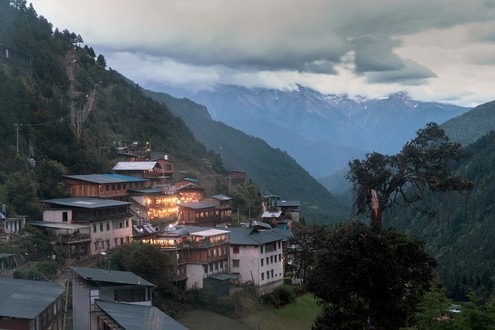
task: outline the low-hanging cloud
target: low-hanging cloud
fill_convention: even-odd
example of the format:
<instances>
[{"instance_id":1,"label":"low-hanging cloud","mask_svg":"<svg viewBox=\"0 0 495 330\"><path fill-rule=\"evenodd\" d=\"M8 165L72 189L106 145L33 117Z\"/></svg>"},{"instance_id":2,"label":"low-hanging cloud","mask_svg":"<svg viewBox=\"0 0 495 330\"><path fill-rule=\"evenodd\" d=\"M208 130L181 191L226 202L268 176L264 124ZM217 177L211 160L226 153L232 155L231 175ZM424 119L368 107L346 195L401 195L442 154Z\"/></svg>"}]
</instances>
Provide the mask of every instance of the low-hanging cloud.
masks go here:
<instances>
[{"instance_id":1,"label":"low-hanging cloud","mask_svg":"<svg viewBox=\"0 0 495 330\"><path fill-rule=\"evenodd\" d=\"M182 76L203 84L235 79L230 74L239 77L243 72L254 77L257 72L276 72L298 79L286 72L332 76L341 74L338 68L344 65L351 66L356 77L366 76L368 83L381 84L391 82L405 86L425 83L431 77L440 76L428 59L415 59L413 54L400 54L396 51L404 46L404 38L433 29L446 30L456 27L477 25L478 29L469 36L469 41L490 43L495 41L492 27L495 22L495 7L492 0L445 0L441 1L421 0L313 0L304 2L299 0L248 1L236 0L144 0L140 1L94 0L33 0L34 8L51 21L56 18L54 25L62 29L67 28L83 36L84 40L107 58L110 66L124 53L140 54L126 64L127 73L143 76L141 66L150 65L149 73L159 72L164 80L167 72L158 67L164 63L171 70L169 78L195 69L199 74L190 73ZM347 54L353 54L352 63L347 63ZM298 81L289 81L286 85L292 85Z\"/></svg>"}]
</instances>

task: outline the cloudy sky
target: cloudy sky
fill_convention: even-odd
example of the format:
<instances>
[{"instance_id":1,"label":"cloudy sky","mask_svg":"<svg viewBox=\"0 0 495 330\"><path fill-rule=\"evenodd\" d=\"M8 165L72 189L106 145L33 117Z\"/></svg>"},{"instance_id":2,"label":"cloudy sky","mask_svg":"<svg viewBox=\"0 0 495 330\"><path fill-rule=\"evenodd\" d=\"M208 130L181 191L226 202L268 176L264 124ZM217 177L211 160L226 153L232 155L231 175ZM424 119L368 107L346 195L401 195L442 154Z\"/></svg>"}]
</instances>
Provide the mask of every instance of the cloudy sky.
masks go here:
<instances>
[{"instance_id":1,"label":"cloudy sky","mask_svg":"<svg viewBox=\"0 0 495 330\"><path fill-rule=\"evenodd\" d=\"M313 88L325 93L381 97L391 92L406 91L415 99L446 102L471 107L495 99L495 0L202 0L30 0L37 12L61 30L67 29L81 35L85 43L106 58L108 65L144 87L157 90L166 85L197 90L213 87L221 83L285 89L290 89L299 84Z\"/></svg>"}]
</instances>

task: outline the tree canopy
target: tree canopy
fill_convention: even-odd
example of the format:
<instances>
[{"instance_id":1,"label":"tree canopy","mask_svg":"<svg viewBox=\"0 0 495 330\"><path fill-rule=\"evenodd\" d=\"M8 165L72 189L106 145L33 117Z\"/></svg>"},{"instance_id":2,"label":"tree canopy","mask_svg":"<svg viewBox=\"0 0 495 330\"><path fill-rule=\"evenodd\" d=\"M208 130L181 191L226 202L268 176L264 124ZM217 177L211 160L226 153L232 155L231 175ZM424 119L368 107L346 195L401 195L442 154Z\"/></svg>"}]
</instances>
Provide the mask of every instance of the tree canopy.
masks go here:
<instances>
[{"instance_id":1,"label":"tree canopy","mask_svg":"<svg viewBox=\"0 0 495 330\"><path fill-rule=\"evenodd\" d=\"M394 230L375 230L362 222L346 222L333 227L313 226L305 228L299 236L301 245L304 251L304 259L308 266L306 270L306 286L324 305L324 311L315 322L315 327L319 329L356 329L371 325L379 326L385 329L396 329L407 324L408 320L414 315L415 307L424 291L428 289L435 261L425 252L423 242Z\"/></svg>"},{"instance_id":2,"label":"tree canopy","mask_svg":"<svg viewBox=\"0 0 495 330\"><path fill-rule=\"evenodd\" d=\"M385 155L375 152L368 154L364 160L355 159L349 163L350 170L347 177L352 183L355 196L355 205L357 213L365 213L371 209L373 213L373 220L379 227L381 224L381 212L400 201L408 205L412 205L423 199L425 192L429 190L437 192L456 191L463 191L472 187L472 182L461 178L452 173L451 166L453 162L459 160L464 154L462 147L459 143L450 142L444 131L436 123L428 123L424 129L417 130L417 137L405 144L401 151L395 155Z\"/></svg>"}]
</instances>

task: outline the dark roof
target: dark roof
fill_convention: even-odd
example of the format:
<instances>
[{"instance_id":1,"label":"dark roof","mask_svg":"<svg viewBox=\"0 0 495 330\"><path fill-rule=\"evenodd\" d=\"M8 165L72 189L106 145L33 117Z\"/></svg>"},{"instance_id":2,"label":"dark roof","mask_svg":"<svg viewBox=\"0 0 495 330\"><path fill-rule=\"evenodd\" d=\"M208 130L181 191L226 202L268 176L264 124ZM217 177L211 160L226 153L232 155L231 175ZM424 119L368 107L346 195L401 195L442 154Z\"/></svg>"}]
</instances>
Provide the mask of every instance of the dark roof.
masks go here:
<instances>
[{"instance_id":1,"label":"dark roof","mask_svg":"<svg viewBox=\"0 0 495 330\"><path fill-rule=\"evenodd\" d=\"M136 189L131 191L133 192L147 194L159 194L163 193L163 189L158 189L148 188L146 189Z\"/></svg>"},{"instance_id":2,"label":"dark roof","mask_svg":"<svg viewBox=\"0 0 495 330\"><path fill-rule=\"evenodd\" d=\"M268 230L260 231L254 228L227 228L224 230L230 231L230 244L233 245L257 245L257 246L282 240L284 240L287 238L280 234L280 232L274 230L273 228Z\"/></svg>"},{"instance_id":3,"label":"dark roof","mask_svg":"<svg viewBox=\"0 0 495 330\"><path fill-rule=\"evenodd\" d=\"M129 205L132 203L127 202L108 199L95 198L85 197L76 197L70 198L52 199L42 201L53 205L64 206L74 208L79 208L94 209L99 208L121 206L125 205Z\"/></svg>"},{"instance_id":4,"label":"dark roof","mask_svg":"<svg viewBox=\"0 0 495 330\"><path fill-rule=\"evenodd\" d=\"M276 206L295 206L299 207L300 205L300 201L298 200L277 200L275 203Z\"/></svg>"},{"instance_id":5,"label":"dark roof","mask_svg":"<svg viewBox=\"0 0 495 330\"><path fill-rule=\"evenodd\" d=\"M177 205L180 207L182 207L194 209L202 209L216 207L217 205L218 204L213 201L204 200L202 201L195 202L191 202L181 203Z\"/></svg>"},{"instance_id":6,"label":"dark roof","mask_svg":"<svg viewBox=\"0 0 495 330\"><path fill-rule=\"evenodd\" d=\"M122 175L118 174L91 174L89 175L64 175L63 177L71 179L90 182L100 184L122 183L131 182L145 182L146 179L129 176Z\"/></svg>"},{"instance_id":7,"label":"dark roof","mask_svg":"<svg viewBox=\"0 0 495 330\"><path fill-rule=\"evenodd\" d=\"M37 316L53 303L58 298L65 293L64 287L59 284L50 282L0 278L0 316L5 317L10 317L26 319L33 319Z\"/></svg>"},{"instance_id":8,"label":"dark roof","mask_svg":"<svg viewBox=\"0 0 495 330\"><path fill-rule=\"evenodd\" d=\"M72 270L78 275L86 280L91 281L104 282L113 283L145 286L154 287L155 285L142 278L131 272L111 270L94 268L78 267L71 267Z\"/></svg>"},{"instance_id":9,"label":"dark roof","mask_svg":"<svg viewBox=\"0 0 495 330\"><path fill-rule=\"evenodd\" d=\"M147 306L130 304L107 301L97 299L95 302L102 310L124 329L128 329L137 330L141 329L145 330L150 329L157 330L161 329L172 330L186 330L188 329L154 306Z\"/></svg>"}]
</instances>

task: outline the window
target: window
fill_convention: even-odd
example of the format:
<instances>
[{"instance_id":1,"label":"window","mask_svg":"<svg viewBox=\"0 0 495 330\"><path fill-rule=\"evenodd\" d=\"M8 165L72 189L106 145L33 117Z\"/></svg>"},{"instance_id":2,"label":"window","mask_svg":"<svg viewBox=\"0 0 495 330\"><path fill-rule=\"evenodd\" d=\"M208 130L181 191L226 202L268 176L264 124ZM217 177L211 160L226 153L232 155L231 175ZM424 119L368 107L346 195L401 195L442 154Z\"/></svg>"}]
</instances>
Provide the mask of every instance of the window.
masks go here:
<instances>
[{"instance_id":1,"label":"window","mask_svg":"<svg viewBox=\"0 0 495 330\"><path fill-rule=\"evenodd\" d=\"M62 221L64 222L68 222L68 213L67 211L63 211L62 214Z\"/></svg>"},{"instance_id":2,"label":"window","mask_svg":"<svg viewBox=\"0 0 495 330\"><path fill-rule=\"evenodd\" d=\"M97 229L96 225L93 225L93 232L96 233L97 231Z\"/></svg>"},{"instance_id":3,"label":"window","mask_svg":"<svg viewBox=\"0 0 495 330\"><path fill-rule=\"evenodd\" d=\"M108 221L106 224L106 230L109 231L110 229L110 224Z\"/></svg>"},{"instance_id":4,"label":"window","mask_svg":"<svg viewBox=\"0 0 495 330\"><path fill-rule=\"evenodd\" d=\"M233 253L235 254L239 254L239 246L235 246L234 244L233 249Z\"/></svg>"},{"instance_id":5,"label":"window","mask_svg":"<svg viewBox=\"0 0 495 330\"><path fill-rule=\"evenodd\" d=\"M273 279L274 275L274 270L271 270L271 276Z\"/></svg>"},{"instance_id":6,"label":"window","mask_svg":"<svg viewBox=\"0 0 495 330\"><path fill-rule=\"evenodd\" d=\"M203 265L204 269L204 273L207 274L208 272L208 265Z\"/></svg>"},{"instance_id":7,"label":"window","mask_svg":"<svg viewBox=\"0 0 495 330\"><path fill-rule=\"evenodd\" d=\"M264 259L260 259L260 264L262 268L264 265Z\"/></svg>"},{"instance_id":8,"label":"window","mask_svg":"<svg viewBox=\"0 0 495 330\"><path fill-rule=\"evenodd\" d=\"M270 263L271 263L275 262L273 260L273 254L270 258Z\"/></svg>"},{"instance_id":9,"label":"window","mask_svg":"<svg viewBox=\"0 0 495 330\"><path fill-rule=\"evenodd\" d=\"M264 278L264 273L261 273L261 279L263 282Z\"/></svg>"},{"instance_id":10,"label":"window","mask_svg":"<svg viewBox=\"0 0 495 330\"><path fill-rule=\"evenodd\" d=\"M103 223L100 223L100 232L103 232Z\"/></svg>"},{"instance_id":11,"label":"window","mask_svg":"<svg viewBox=\"0 0 495 330\"><path fill-rule=\"evenodd\" d=\"M130 227L129 226L129 220L126 220L126 228Z\"/></svg>"},{"instance_id":12,"label":"window","mask_svg":"<svg viewBox=\"0 0 495 330\"><path fill-rule=\"evenodd\" d=\"M266 272L267 278L268 280L270 277L270 273L268 271Z\"/></svg>"},{"instance_id":13,"label":"window","mask_svg":"<svg viewBox=\"0 0 495 330\"><path fill-rule=\"evenodd\" d=\"M266 257L266 265L269 265L269 257Z\"/></svg>"},{"instance_id":14,"label":"window","mask_svg":"<svg viewBox=\"0 0 495 330\"><path fill-rule=\"evenodd\" d=\"M263 246L260 246L260 254L263 254Z\"/></svg>"},{"instance_id":15,"label":"window","mask_svg":"<svg viewBox=\"0 0 495 330\"><path fill-rule=\"evenodd\" d=\"M232 262L233 268L239 268L240 266L240 260L238 259L233 259Z\"/></svg>"}]
</instances>

